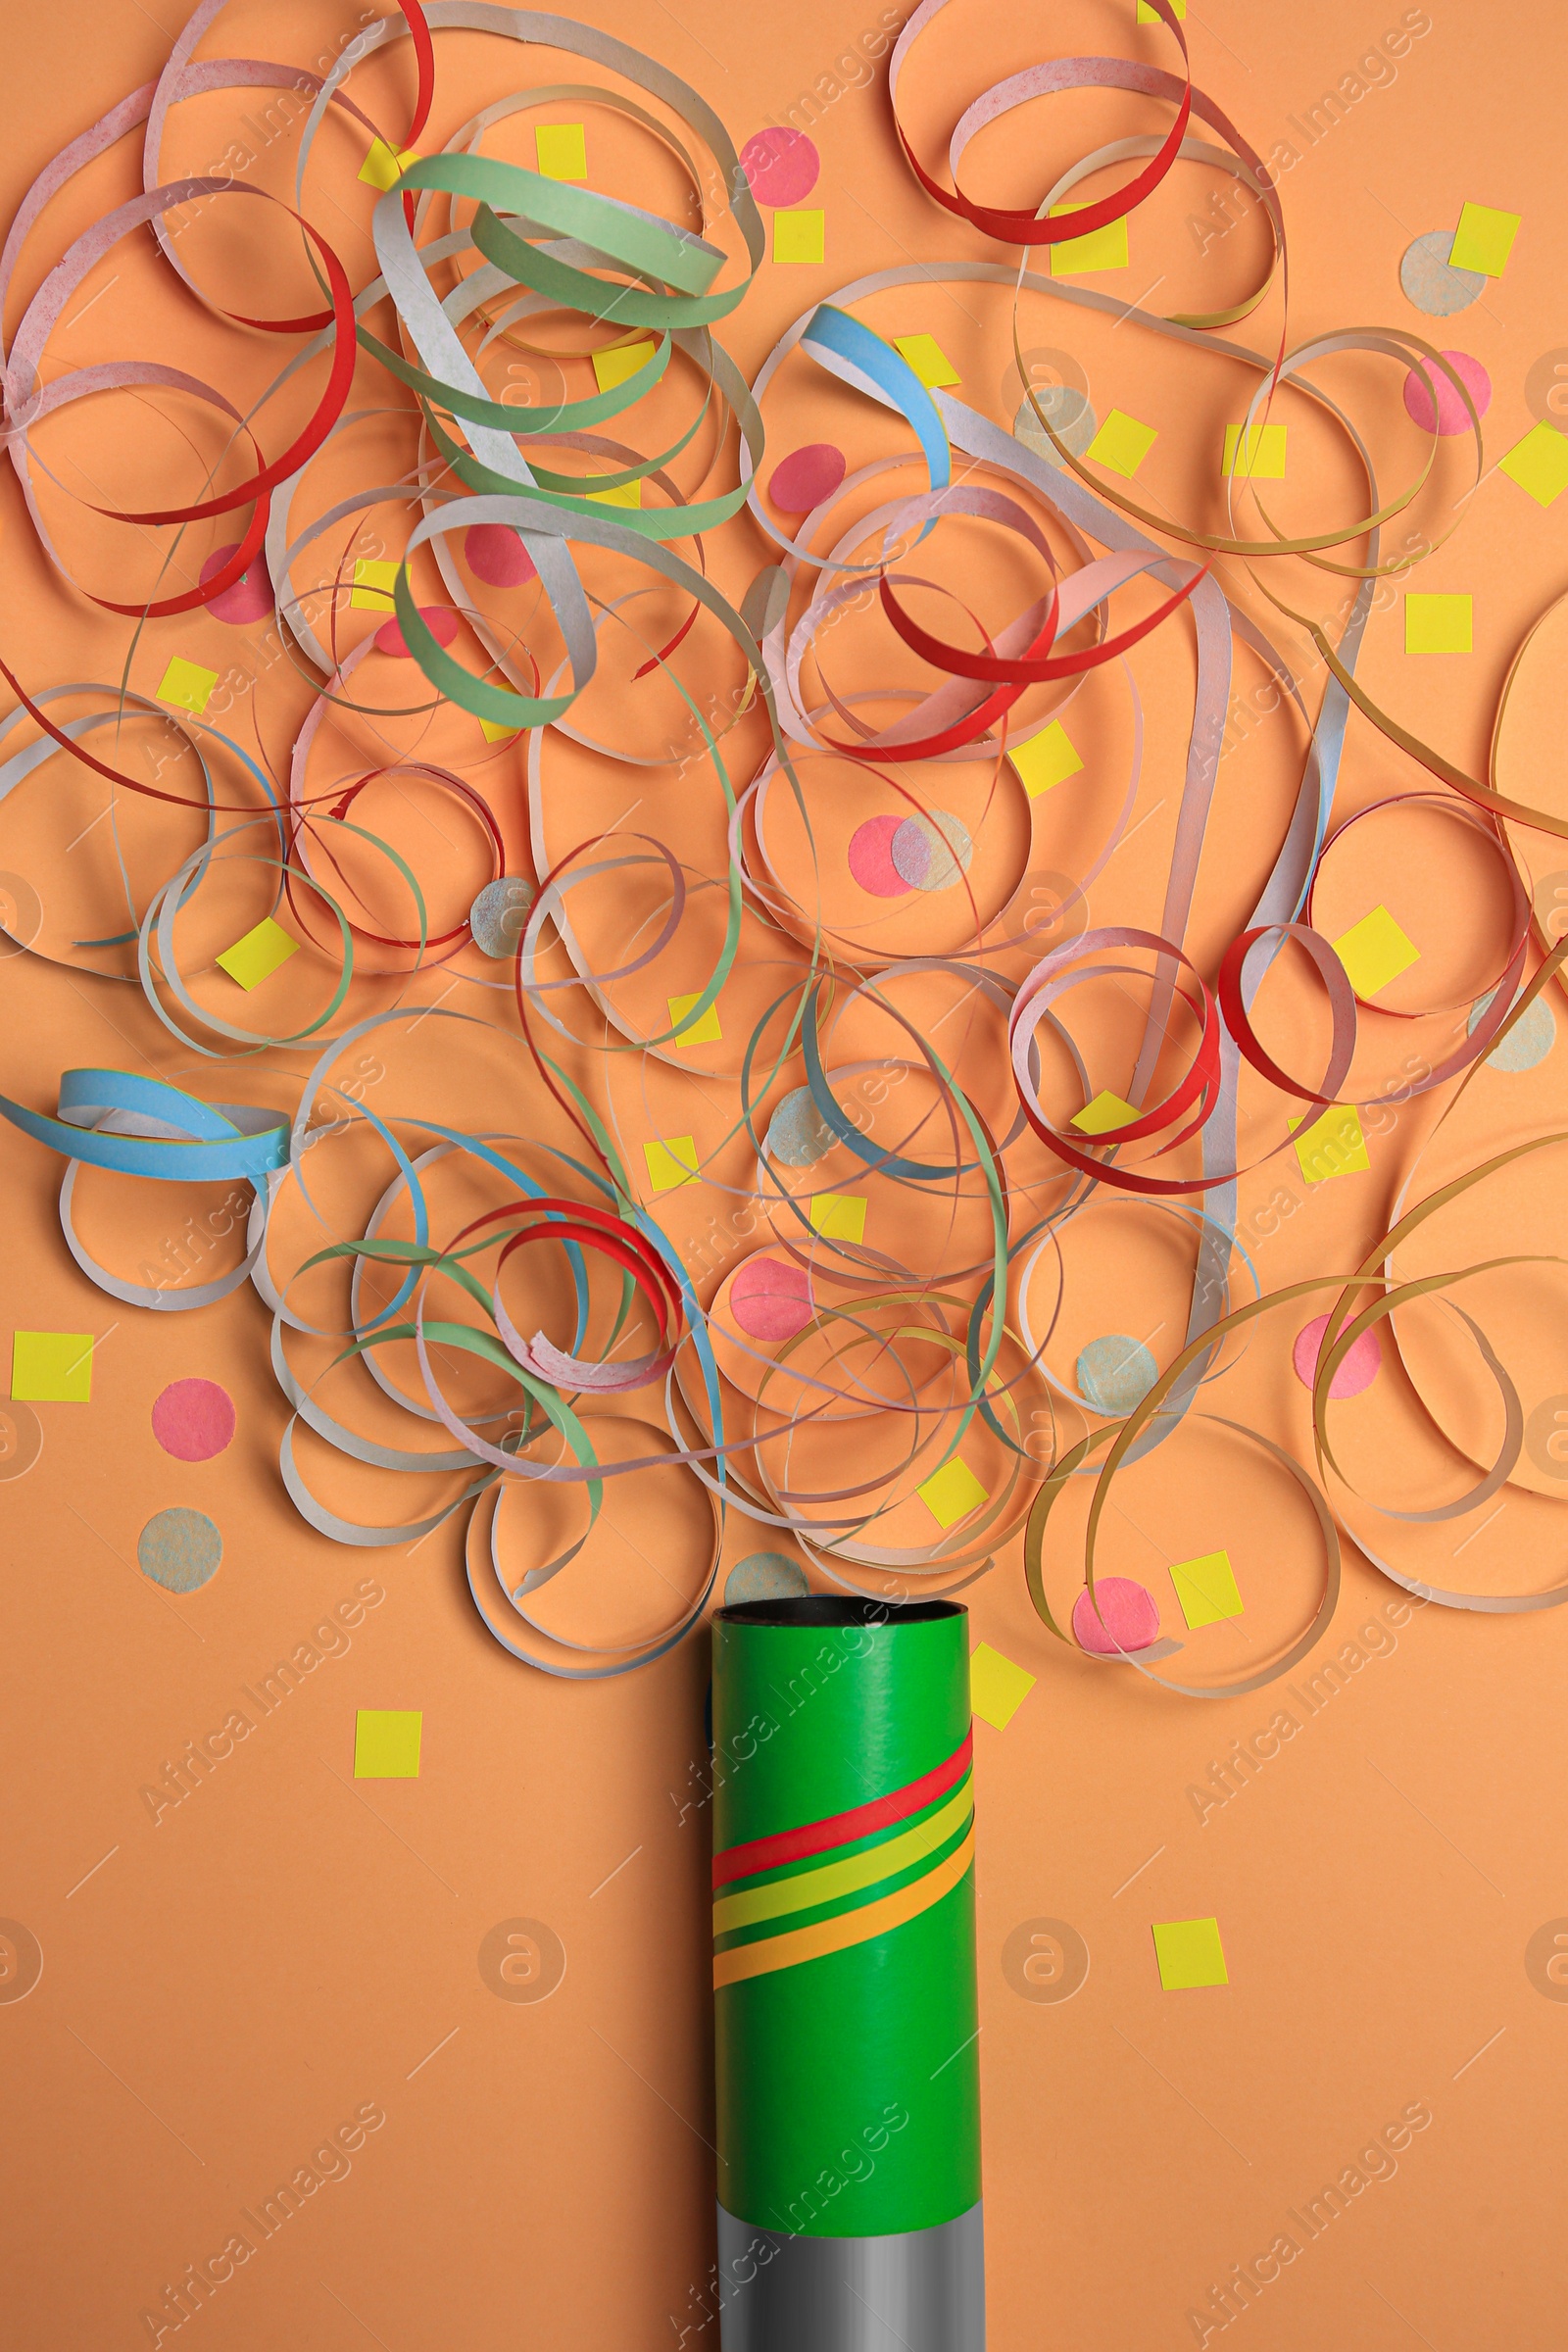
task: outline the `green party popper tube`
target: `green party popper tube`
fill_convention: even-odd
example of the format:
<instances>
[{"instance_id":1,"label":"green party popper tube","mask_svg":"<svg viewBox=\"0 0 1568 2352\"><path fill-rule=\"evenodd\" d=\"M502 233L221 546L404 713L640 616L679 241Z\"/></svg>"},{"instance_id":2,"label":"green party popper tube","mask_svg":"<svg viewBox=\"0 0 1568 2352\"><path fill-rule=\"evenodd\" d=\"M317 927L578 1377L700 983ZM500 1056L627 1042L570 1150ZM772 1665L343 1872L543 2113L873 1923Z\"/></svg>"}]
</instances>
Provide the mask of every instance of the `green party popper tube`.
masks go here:
<instances>
[{"instance_id":1,"label":"green party popper tube","mask_svg":"<svg viewBox=\"0 0 1568 2352\"><path fill-rule=\"evenodd\" d=\"M713 1895L721 2352L982 2352L985 2342L967 1610L941 1600L902 1607L814 1595L722 1608L713 1619L714 1845Z\"/></svg>"}]
</instances>

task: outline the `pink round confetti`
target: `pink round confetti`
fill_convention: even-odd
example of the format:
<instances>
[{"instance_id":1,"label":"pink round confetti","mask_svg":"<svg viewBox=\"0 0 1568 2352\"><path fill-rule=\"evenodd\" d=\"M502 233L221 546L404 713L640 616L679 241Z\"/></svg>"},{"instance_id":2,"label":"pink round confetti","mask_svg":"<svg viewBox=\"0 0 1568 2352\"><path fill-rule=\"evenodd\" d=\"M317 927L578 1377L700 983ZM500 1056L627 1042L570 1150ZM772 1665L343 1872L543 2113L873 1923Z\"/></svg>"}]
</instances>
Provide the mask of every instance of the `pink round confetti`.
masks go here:
<instances>
[{"instance_id":1,"label":"pink round confetti","mask_svg":"<svg viewBox=\"0 0 1568 2352\"><path fill-rule=\"evenodd\" d=\"M1151 1593L1137 1581L1119 1577L1097 1579L1093 1599L1087 1590L1078 1595L1072 1614L1072 1631L1080 1646L1091 1654L1108 1657L1139 1651L1151 1645L1158 1636L1158 1609Z\"/></svg>"},{"instance_id":2,"label":"pink round confetti","mask_svg":"<svg viewBox=\"0 0 1568 2352\"><path fill-rule=\"evenodd\" d=\"M814 1311L808 1278L804 1268L763 1257L754 1258L737 1271L730 1289L730 1302L736 1321L749 1336L770 1345L794 1338L810 1321Z\"/></svg>"},{"instance_id":3,"label":"pink round confetti","mask_svg":"<svg viewBox=\"0 0 1568 2352\"><path fill-rule=\"evenodd\" d=\"M270 614L273 609L273 592L263 556L258 552L241 577L215 598L206 608L217 619L234 625L247 623ZM203 564L199 576L201 585L206 586L236 554L241 543L235 541L216 550Z\"/></svg>"},{"instance_id":4,"label":"pink round confetti","mask_svg":"<svg viewBox=\"0 0 1568 2352\"><path fill-rule=\"evenodd\" d=\"M235 1407L224 1388L204 1378L186 1378L170 1385L158 1396L151 1411L154 1435L165 1451L183 1461L208 1460L225 1449L233 1438L236 1424Z\"/></svg>"},{"instance_id":5,"label":"pink round confetti","mask_svg":"<svg viewBox=\"0 0 1568 2352\"><path fill-rule=\"evenodd\" d=\"M1437 429L1440 436L1452 436L1470 429L1470 417L1454 385L1435 368L1427 368L1437 392ZM1478 416L1486 416L1492 396L1492 382L1481 363L1461 351L1445 351L1442 355L1469 389ZM1403 388L1404 405L1413 421L1427 431L1432 430L1433 399L1418 370L1411 368Z\"/></svg>"},{"instance_id":6,"label":"pink round confetti","mask_svg":"<svg viewBox=\"0 0 1568 2352\"><path fill-rule=\"evenodd\" d=\"M815 185L820 172L820 158L813 142L800 131L778 125L756 133L744 146L739 161L758 203L773 208L788 207L800 203Z\"/></svg>"},{"instance_id":7,"label":"pink round confetti","mask_svg":"<svg viewBox=\"0 0 1568 2352\"><path fill-rule=\"evenodd\" d=\"M870 819L858 828L849 845L848 861L852 877L866 892L884 898L906 897L910 887L893 864L892 846L902 821L897 816L885 815Z\"/></svg>"},{"instance_id":8,"label":"pink round confetti","mask_svg":"<svg viewBox=\"0 0 1568 2352\"><path fill-rule=\"evenodd\" d=\"M1329 1388L1332 1400L1356 1396L1369 1387L1380 1369L1382 1357L1381 1344L1375 1329L1362 1333L1340 1365ZM1327 1313L1309 1322L1298 1335L1293 1351L1293 1366L1301 1384L1310 1390L1314 1383L1322 1343L1329 1319Z\"/></svg>"},{"instance_id":9,"label":"pink round confetti","mask_svg":"<svg viewBox=\"0 0 1568 2352\"><path fill-rule=\"evenodd\" d=\"M488 523L470 527L465 535L464 552L468 567L475 577L487 585L504 588L521 585L535 576L535 565L517 533L510 526Z\"/></svg>"},{"instance_id":10,"label":"pink round confetti","mask_svg":"<svg viewBox=\"0 0 1568 2352\"><path fill-rule=\"evenodd\" d=\"M447 608L419 608L420 616L440 646L450 646L459 634L458 616ZM380 652L393 658L406 659L412 657L399 624L395 617L384 622L375 632L375 645Z\"/></svg>"},{"instance_id":11,"label":"pink round confetti","mask_svg":"<svg viewBox=\"0 0 1568 2352\"><path fill-rule=\"evenodd\" d=\"M814 443L796 450L776 466L768 485L768 497L781 514L808 514L838 489L847 472L847 462L842 451L832 444Z\"/></svg>"}]
</instances>

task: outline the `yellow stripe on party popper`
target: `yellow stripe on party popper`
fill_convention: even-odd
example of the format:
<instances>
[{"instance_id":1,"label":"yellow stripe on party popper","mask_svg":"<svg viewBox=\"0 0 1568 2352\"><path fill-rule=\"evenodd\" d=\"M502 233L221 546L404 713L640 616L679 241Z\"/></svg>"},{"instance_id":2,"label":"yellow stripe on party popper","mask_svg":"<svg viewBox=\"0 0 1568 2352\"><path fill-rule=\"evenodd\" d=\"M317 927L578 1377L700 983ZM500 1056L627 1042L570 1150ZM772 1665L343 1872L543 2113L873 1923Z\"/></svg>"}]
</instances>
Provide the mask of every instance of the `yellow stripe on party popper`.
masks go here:
<instances>
[{"instance_id":1,"label":"yellow stripe on party popper","mask_svg":"<svg viewBox=\"0 0 1568 2352\"><path fill-rule=\"evenodd\" d=\"M972 1786L967 1776L955 1793L924 1821L858 1854L743 1891L716 1897L712 1906L714 1935L778 1918L862 1890L916 1864L945 1844L973 1809Z\"/></svg>"},{"instance_id":2,"label":"yellow stripe on party popper","mask_svg":"<svg viewBox=\"0 0 1568 2352\"><path fill-rule=\"evenodd\" d=\"M713 1955L713 1984L716 1989L856 1948L913 1921L945 1898L961 1881L975 1859L972 1830L947 1859L904 1888L882 1898L807 1927L785 1931L760 1941L733 1945Z\"/></svg>"}]
</instances>

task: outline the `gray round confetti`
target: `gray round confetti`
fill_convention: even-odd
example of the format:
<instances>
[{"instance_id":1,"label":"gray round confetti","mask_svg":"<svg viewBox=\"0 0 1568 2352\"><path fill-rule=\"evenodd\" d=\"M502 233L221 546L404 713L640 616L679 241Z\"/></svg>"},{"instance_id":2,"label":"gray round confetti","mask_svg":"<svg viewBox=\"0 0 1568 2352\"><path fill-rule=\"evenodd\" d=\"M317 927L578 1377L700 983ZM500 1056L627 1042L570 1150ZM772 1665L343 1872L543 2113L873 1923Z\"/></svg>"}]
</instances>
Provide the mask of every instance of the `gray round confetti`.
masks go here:
<instances>
[{"instance_id":1,"label":"gray round confetti","mask_svg":"<svg viewBox=\"0 0 1568 2352\"><path fill-rule=\"evenodd\" d=\"M1087 1980L1091 1963L1088 1947L1080 1934L1066 1922L1039 1917L1021 1923L1006 1939L1001 1957L1002 1972L1012 1988L1025 1999L1039 2003L1058 2003L1071 1998Z\"/></svg>"},{"instance_id":2,"label":"gray round confetti","mask_svg":"<svg viewBox=\"0 0 1568 2352\"><path fill-rule=\"evenodd\" d=\"M742 1605L747 1603L803 1596L810 1591L806 1574L796 1561L778 1552L758 1552L738 1563L730 1572L725 1585L724 1605Z\"/></svg>"},{"instance_id":3,"label":"gray round confetti","mask_svg":"<svg viewBox=\"0 0 1568 2352\"><path fill-rule=\"evenodd\" d=\"M1440 318L1455 315L1472 305L1485 290L1486 278L1480 273L1450 267L1446 258L1453 242L1451 230L1437 230L1418 236L1404 252L1399 268L1400 285L1408 300L1425 315Z\"/></svg>"},{"instance_id":4,"label":"gray round confetti","mask_svg":"<svg viewBox=\"0 0 1568 2352\"><path fill-rule=\"evenodd\" d=\"M1072 387L1065 385L1050 390L1037 391L1036 397L1054 431L1073 456L1083 456L1099 430L1096 415L1086 396ZM1047 462L1060 468L1061 459L1026 396L1018 409L1013 425L1014 437Z\"/></svg>"},{"instance_id":5,"label":"gray round confetti","mask_svg":"<svg viewBox=\"0 0 1568 2352\"><path fill-rule=\"evenodd\" d=\"M1092 1342L1078 1355L1076 1371L1080 1393L1093 1409L1106 1415L1123 1415L1135 1410L1157 1379L1157 1365L1148 1348L1128 1335L1110 1335Z\"/></svg>"},{"instance_id":6,"label":"gray round confetti","mask_svg":"<svg viewBox=\"0 0 1568 2352\"><path fill-rule=\"evenodd\" d=\"M481 1941L477 1956L479 1973L486 1986L499 1997L513 2003L530 2003L545 2000L557 1989L565 1973L566 1954L559 1936L546 1923L526 1918L512 1918L498 1923Z\"/></svg>"},{"instance_id":7,"label":"gray round confetti","mask_svg":"<svg viewBox=\"0 0 1568 2352\"><path fill-rule=\"evenodd\" d=\"M1555 1042L1555 1021L1551 1008L1543 997L1538 999L1486 1057L1488 1066L1509 1074L1518 1074L1534 1068L1550 1054ZM1489 995L1477 1003L1468 1017L1467 1034L1473 1033L1493 1001Z\"/></svg>"},{"instance_id":8,"label":"gray round confetti","mask_svg":"<svg viewBox=\"0 0 1568 2352\"><path fill-rule=\"evenodd\" d=\"M44 1963L41 1948L32 1931L15 1920L0 1918L0 2003L16 2002L25 1998L39 1981Z\"/></svg>"},{"instance_id":9,"label":"gray round confetti","mask_svg":"<svg viewBox=\"0 0 1568 2352\"><path fill-rule=\"evenodd\" d=\"M890 858L896 872L909 887L933 894L953 887L968 869L972 857L972 839L965 825L951 812L934 810L922 815L911 815L899 824L890 846Z\"/></svg>"},{"instance_id":10,"label":"gray round confetti","mask_svg":"<svg viewBox=\"0 0 1568 2352\"><path fill-rule=\"evenodd\" d=\"M156 1514L142 1530L137 1546L138 1563L143 1573L169 1591L183 1593L201 1589L216 1573L222 1557L222 1540L217 1525L204 1514L184 1507L172 1507Z\"/></svg>"},{"instance_id":11,"label":"gray round confetti","mask_svg":"<svg viewBox=\"0 0 1568 2352\"><path fill-rule=\"evenodd\" d=\"M788 1167L803 1168L814 1165L831 1152L837 1139L820 1112L808 1086L793 1090L778 1102L762 1145L766 1154Z\"/></svg>"},{"instance_id":12,"label":"gray round confetti","mask_svg":"<svg viewBox=\"0 0 1568 2352\"><path fill-rule=\"evenodd\" d=\"M504 876L484 886L471 905L468 920L473 942L483 955L494 960L510 959L515 953L536 896L532 885L520 876Z\"/></svg>"}]
</instances>

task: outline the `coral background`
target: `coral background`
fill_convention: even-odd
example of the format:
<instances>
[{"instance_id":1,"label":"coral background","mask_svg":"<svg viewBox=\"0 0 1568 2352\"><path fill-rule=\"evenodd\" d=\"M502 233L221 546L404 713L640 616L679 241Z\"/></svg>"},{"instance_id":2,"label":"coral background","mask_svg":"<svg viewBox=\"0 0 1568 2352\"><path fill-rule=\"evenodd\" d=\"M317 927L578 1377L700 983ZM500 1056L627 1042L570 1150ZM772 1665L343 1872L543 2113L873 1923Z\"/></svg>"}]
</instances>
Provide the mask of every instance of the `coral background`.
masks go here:
<instances>
[{"instance_id":1,"label":"coral background","mask_svg":"<svg viewBox=\"0 0 1568 2352\"><path fill-rule=\"evenodd\" d=\"M7 2340L19 2352L148 2342L144 2312L359 2113L385 2117L193 2320L209 2352L497 2352L519 2343L627 2352L717 2343L706 2310L713 2187L701 1638L628 1680L576 1688L531 1673L489 1641L469 1602L452 1527L411 1552L338 1549L295 1516L276 1474L284 1408L266 1366L266 1313L249 1291L189 1318L121 1313L69 1261L55 1216L60 1164L1 1128L9 1322L98 1335L92 1404L42 1404L42 1458L1 1489L6 1830L0 1910L38 1939L42 1980L0 2013ZM1568 2009L1525 1964L1532 1936L1568 1910L1568 1617L1414 1611L1235 1796L1200 1813L1187 1791L1288 1700L1181 1701L1052 1643L1031 1611L1013 1546L971 1595L975 1633L1039 1679L1005 1731L977 1724L982 2058L991 2341L997 2352L1156 2352L1196 2340L1190 2314L1410 2107L1432 2120L1237 2322L1253 2352L1545 2350L1558 2342L1568 2269L1560 2217L1568 2124L1560 2089ZM1561 333L1568 234L1560 198L1565 62L1556 15L1527 0L1467 12L1434 0L1431 32L1286 176L1294 336L1387 319L1423 332L1397 285L1403 248L1472 198L1524 216L1508 275L1449 327L1493 376L1488 463L1529 427L1525 378ZM1418 584L1475 596L1475 655L1408 670L1394 617L1373 628L1361 675L1455 758L1477 760L1511 651L1562 581L1566 507L1543 513L1494 476ZM795 313L858 271L984 249L922 198L895 150L882 65L821 112L826 266L764 270L727 339L749 374ZM771 9L597 4L592 21L656 54L711 99L738 143L788 109L877 19L871 0ZM171 5L10 4L0 169L8 215L45 159L168 54ZM1105 1565L1141 1576L1224 1544L1254 1592L1276 1576L1286 1614L1310 1583L1310 1544L1251 1458L1197 1433L1138 1488L1146 1527L1114 1530ZM1287 13L1256 0L1207 0L1186 18L1198 74L1264 153L1400 14L1342 0ZM15 956L5 967L4 1091L44 1105L69 1063L186 1068L130 988ZM1391 1207L1433 1112L1421 1102L1373 1143L1371 1171L1309 1189L1257 1250L1267 1286L1350 1267ZM0 492L6 656L30 678L116 676L125 633L47 579L10 476ZM1221 939L1266 864L1300 748L1262 731L1223 765L1197 934ZM153 1819L141 1790L369 1579L382 1597L193 1795ZM1091 372L1166 437L1147 485L1182 499L1182 418L1240 412L1200 367L1096 327ZM1118 0L943 32L966 93L1040 48L1157 52ZM900 331L933 330L991 415L1009 360L1006 318L941 288L904 298ZM224 1532L221 1574L190 1597L164 1595L135 1570L136 1533L155 1509L203 1509ZM177 1464L153 1440L151 1399L189 1375L218 1379L237 1401L237 1440L212 1463ZM1139 670L1153 719L1149 807L1178 778L1191 685L1186 637L1166 631ZM1071 1999L1023 1999L1004 1960L1009 1936L1031 1921L1066 1923L1091 1963ZM329 12L240 4L220 23L222 54L312 55L341 27ZM548 2001L499 1998L492 1930L543 1921L565 1949L565 1976ZM1230 1985L1162 1992L1150 1924L1215 1916ZM418 1778L354 1783L357 1709L422 1710ZM1562 1053L1526 1078L1478 1080L1478 1144L1556 1117ZM1429 922L1482 985L1488 945L1467 931L1467 866L1435 844L1418 880ZM1250 1417L1305 1455L1308 1405L1278 1330L1253 1359ZM1197 264L1183 196L1138 215L1127 293ZM1298 1688L1398 1596L1350 1545L1340 1614ZM1116 863L1118 920L1152 917L1170 835L1152 822ZM1353 728L1344 807L1413 780ZM1454 1568L1442 1529L1427 1560L1483 1582L1518 1544L1507 1520ZM463 41L440 39L437 132L464 119ZM676 1241L696 1247L715 1201L699 1186L668 1202ZM447 1046L399 1062L400 1100L447 1082ZM84 1223L106 1247L126 1207L84 1184ZM644 1543L694 1541L676 1505L653 1502ZM1109 1211L1094 1237L1110 1287L1126 1229ZM1529 1518L1530 1577L1549 1582L1549 1519ZM119 323L120 348L152 349L163 318ZM129 149L94 182L100 207L128 185ZM1114 117L1082 100L1064 155ZM192 315L166 286L171 346ZM732 1518L726 1565L760 1542ZM1544 709L1532 749L1560 758ZM1040 173L1020 147L1017 201Z\"/></svg>"}]
</instances>

